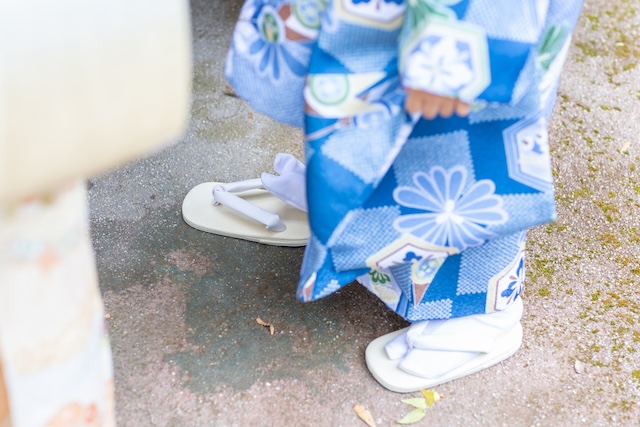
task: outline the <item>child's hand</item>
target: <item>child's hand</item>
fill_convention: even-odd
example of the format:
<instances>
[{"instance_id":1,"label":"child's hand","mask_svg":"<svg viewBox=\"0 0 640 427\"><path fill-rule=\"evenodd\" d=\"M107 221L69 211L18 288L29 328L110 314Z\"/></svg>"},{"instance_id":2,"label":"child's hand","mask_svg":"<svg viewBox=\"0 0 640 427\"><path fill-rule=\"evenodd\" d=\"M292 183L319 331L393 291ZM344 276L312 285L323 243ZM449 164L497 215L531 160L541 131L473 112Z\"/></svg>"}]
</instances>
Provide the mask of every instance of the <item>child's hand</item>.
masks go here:
<instances>
[{"instance_id":1,"label":"child's hand","mask_svg":"<svg viewBox=\"0 0 640 427\"><path fill-rule=\"evenodd\" d=\"M469 104L463 102L452 98L436 95L415 89L407 88L407 97L405 103L405 109L410 113L414 113L421 112L424 118L430 120L439 116L443 118L450 118L454 113L461 117L466 117L469 113Z\"/></svg>"}]
</instances>

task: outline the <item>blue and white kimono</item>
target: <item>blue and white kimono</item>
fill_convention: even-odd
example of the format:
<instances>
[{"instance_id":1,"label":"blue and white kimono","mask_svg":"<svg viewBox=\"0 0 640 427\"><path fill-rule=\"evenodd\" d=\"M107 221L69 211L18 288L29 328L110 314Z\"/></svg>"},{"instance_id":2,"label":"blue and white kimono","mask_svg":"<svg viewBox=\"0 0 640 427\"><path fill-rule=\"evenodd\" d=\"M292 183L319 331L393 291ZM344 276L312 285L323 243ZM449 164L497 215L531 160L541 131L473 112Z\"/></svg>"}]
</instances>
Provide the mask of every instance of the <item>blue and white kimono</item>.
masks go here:
<instances>
[{"instance_id":1,"label":"blue and white kimono","mask_svg":"<svg viewBox=\"0 0 640 427\"><path fill-rule=\"evenodd\" d=\"M312 232L303 262L297 297L306 302L321 298L357 279L392 309L410 321L456 317L503 310L521 294L524 275L524 246L526 229L555 219L554 197L546 125L555 101L558 80L582 2L573 0L247 0L242 10L226 65L226 75L238 94L255 108L285 123L304 127L309 217ZM404 109L405 87L463 100L473 106L468 117L430 120L408 116Z\"/></svg>"}]
</instances>

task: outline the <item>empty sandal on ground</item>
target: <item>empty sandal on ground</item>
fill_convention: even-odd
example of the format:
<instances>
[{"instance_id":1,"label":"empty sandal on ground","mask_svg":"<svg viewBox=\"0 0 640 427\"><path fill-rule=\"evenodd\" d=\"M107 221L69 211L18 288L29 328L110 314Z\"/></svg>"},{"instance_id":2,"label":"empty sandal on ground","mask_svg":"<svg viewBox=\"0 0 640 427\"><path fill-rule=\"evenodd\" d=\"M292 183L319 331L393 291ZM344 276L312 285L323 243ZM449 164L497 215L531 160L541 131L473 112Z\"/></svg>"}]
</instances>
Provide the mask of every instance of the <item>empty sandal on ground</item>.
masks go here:
<instances>
[{"instance_id":1,"label":"empty sandal on ground","mask_svg":"<svg viewBox=\"0 0 640 427\"><path fill-rule=\"evenodd\" d=\"M274 168L279 176L263 173L261 178L231 183L210 182L199 184L188 193L183 202L182 212L185 222L194 228L205 232L277 246L305 246L310 234L306 210L305 165L289 154L280 153L275 157Z\"/></svg>"},{"instance_id":2,"label":"empty sandal on ground","mask_svg":"<svg viewBox=\"0 0 640 427\"><path fill-rule=\"evenodd\" d=\"M474 373L494 365L513 355L522 345L522 329L520 321L523 310L522 300L518 298L505 310L492 313L442 320L416 322L409 327L383 336L373 341L366 350L366 360L368 368L376 380L388 389L397 392L411 392L436 386Z\"/></svg>"}]
</instances>

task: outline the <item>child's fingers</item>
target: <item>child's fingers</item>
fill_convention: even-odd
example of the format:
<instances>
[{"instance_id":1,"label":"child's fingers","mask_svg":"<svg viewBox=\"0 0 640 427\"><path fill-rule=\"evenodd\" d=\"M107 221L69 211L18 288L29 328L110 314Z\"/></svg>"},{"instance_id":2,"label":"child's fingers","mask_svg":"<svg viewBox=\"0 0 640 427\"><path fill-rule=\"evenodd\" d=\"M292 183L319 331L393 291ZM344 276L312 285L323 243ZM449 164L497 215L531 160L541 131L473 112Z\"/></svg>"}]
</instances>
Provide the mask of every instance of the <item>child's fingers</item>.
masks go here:
<instances>
[{"instance_id":1,"label":"child's fingers","mask_svg":"<svg viewBox=\"0 0 640 427\"><path fill-rule=\"evenodd\" d=\"M405 102L405 109L411 114L422 111L423 100L418 92L411 90L407 90L407 96Z\"/></svg>"},{"instance_id":2,"label":"child's fingers","mask_svg":"<svg viewBox=\"0 0 640 427\"><path fill-rule=\"evenodd\" d=\"M456 114L460 117L467 117L470 111L470 107L469 104L459 101L458 100L455 109Z\"/></svg>"},{"instance_id":3,"label":"child's fingers","mask_svg":"<svg viewBox=\"0 0 640 427\"><path fill-rule=\"evenodd\" d=\"M461 117L466 117L469 113L470 108L468 104L454 99L432 94L418 90L407 88L407 96L405 102L405 110L411 114L420 112L425 119L430 120L434 119L439 116L443 118L450 118L454 113Z\"/></svg>"},{"instance_id":4,"label":"child's fingers","mask_svg":"<svg viewBox=\"0 0 640 427\"><path fill-rule=\"evenodd\" d=\"M422 110L422 114L425 119L430 120L435 119L438 115L440 111L443 98L439 96L426 93L424 93L423 96L424 101Z\"/></svg>"},{"instance_id":5,"label":"child's fingers","mask_svg":"<svg viewBox=\"0 0 640 427\"><path fill-rule=\"evenodd\" d=\"M452 116L457 105L457 101L453 99L449 98L443 98L441 104L439 113L440 117L445 118L449 118Z\"/></svg>"}]
</instances>

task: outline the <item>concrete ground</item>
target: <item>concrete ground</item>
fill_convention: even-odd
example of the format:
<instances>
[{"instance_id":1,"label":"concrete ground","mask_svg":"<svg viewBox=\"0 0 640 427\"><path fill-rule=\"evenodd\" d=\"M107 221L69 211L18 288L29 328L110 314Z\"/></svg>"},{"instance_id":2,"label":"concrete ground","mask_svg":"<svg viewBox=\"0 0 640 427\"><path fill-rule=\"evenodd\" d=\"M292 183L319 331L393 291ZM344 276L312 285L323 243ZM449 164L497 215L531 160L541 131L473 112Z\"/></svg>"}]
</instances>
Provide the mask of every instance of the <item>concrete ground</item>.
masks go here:
<instances>
[{"instance_id":1,"label":"concrete ground","mask_svg":"<svg viewBox=\"0 0 640 427\"><path fill-rule=\"evenodd\" d=\"M293 296L303 249L275 248L194 231L181 220L180 206L188 189L203 181L231 181L253 177L270 168L275 152L284 151L301 155L300 132L275 123L259 115L239 99L224 95L223 61L241 1L193 0L194 76L192 119L181 142L155 155L92 180L90 189L92 230L114 353L119 426L364 426L352 409L357 402L369 409L379 426L391 426L411 408L399 401L406 396L386 391L367 373L363 355L366 345L378 336L405 326L405 322L356 284L320 301L302 305ZM530 232L524 346L513 358L483 372L435 388L446 397L434 405L418 426L517 426L640 425L640 145L640 66L640 0L587 0L566 67L551 130L559 216L558 222ZM273 337L255 321L258 316L276 326Z\"/></svg>"}]
</instances>

